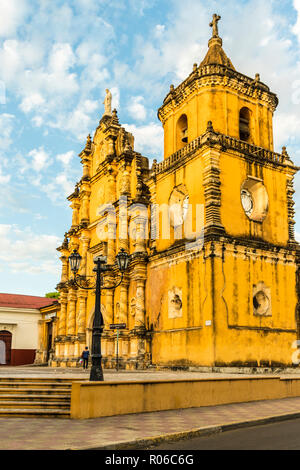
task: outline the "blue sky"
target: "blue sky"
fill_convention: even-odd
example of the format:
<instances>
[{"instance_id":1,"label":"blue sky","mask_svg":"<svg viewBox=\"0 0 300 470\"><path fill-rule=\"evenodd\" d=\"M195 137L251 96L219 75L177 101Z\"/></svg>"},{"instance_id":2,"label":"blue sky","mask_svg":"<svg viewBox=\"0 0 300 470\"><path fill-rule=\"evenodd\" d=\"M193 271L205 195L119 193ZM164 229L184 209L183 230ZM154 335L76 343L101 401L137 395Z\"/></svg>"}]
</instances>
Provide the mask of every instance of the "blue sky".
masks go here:
<instances>
[{"instance_id":1,"label":"blue sky","mask_svg":"<svg viewBox=\"0 0 300 470\"><path fill-rule=\"evenodd\" d=\"M103 102L106 87L113 93L113 106L117 108L120 121L135 137L135 149L150 158L162 159L163 147L163 132L157 117L157 110L172 83L176 86L191 72L193 63L199 63L205 55L210 34L209 23L214 12L223 16L219 28L224 48L237 70L252 77L259 72L262 79L278 95L280 103L274 119L275 150L280 151L283 145L287 146L289 155L300 166L300 0L230 0L226 1L178 0L0 0L0 263L0 292L42 295L54 289L60 277L60 263L56 249L71 224L71 210L66 199L82 175L82 170L78 154L84 146L87 134L93 134L103 113ZM297 214L300 214L300 177L295 180ZM300 219L298 215L296 229L300 234Z\"/></svg>"}]
</instances>

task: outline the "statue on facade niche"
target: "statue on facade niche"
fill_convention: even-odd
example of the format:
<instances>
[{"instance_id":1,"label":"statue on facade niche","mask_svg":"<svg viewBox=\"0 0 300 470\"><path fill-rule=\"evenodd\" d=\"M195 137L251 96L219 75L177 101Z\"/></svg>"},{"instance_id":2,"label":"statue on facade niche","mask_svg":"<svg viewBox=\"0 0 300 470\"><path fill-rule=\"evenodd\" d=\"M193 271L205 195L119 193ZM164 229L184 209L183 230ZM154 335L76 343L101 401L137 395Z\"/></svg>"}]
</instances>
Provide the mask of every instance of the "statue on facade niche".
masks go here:
<instances>
[{"instance_id":1,"label":"statue on facade niche","mask_svg":"<svg viewBox=\"0 0 300 470\"><path fill-rule=\"evenodd\" d=\"M213 28L213 32L212 37L219 37L218 30L218 22L221 18L222 17L214 13L213 18L213 19L209 26Z\"/></svg>"},{"instance_id":2,"label":"statue on facade niche","mask_svg":"<svg viewBox=\"0 0 300 470\"><path fill-rule=\"evenodd\" d=\"M104 115L112 116L112 95L109 89L106 89L106 95L103 103L104 105Z\"/></svg>"}]
</instances>

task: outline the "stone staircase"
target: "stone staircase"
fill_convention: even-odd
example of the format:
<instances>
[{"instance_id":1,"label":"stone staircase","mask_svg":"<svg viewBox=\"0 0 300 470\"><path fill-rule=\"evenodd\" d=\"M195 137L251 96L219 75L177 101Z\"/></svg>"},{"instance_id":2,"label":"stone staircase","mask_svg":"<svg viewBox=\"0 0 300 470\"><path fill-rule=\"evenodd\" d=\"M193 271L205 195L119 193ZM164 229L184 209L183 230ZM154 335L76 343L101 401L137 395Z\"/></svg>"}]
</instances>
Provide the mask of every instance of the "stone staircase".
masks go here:
<instances>
[{"instance_id":1,"label":"stone staircase","mask_svg":"<svg viewBox=\"0 0 300 470\"><path fill-rule=\"evenodd\" d=\"M0 377L0 417L31 417L35 418L39 417L54 418L70 418L71 386L75 379L61 378L32 378Z\"/></svg>"}]
</instances>

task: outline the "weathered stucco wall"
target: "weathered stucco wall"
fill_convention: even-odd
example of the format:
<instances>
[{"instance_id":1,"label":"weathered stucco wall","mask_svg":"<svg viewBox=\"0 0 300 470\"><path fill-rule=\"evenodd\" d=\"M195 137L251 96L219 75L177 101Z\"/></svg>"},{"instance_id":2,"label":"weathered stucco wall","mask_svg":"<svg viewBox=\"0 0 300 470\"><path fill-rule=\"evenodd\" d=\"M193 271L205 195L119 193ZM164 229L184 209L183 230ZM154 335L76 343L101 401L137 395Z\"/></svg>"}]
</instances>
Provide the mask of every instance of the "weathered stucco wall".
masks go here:
<instances>
[{"instance_id":1,"label":"weathered stucco wall","mask_svg":"<svg viewBox=\"0 0 300 470\"><path fill-rule=\"evenodd\" d=\"M99 382L95 383L79 382L72 383L71 403L71 419L83 419L134 413L148 412L172 409L180 409L205 406L212 406L229 403L237 403L273 399L277 399L300 396L300 378L284 379L277 377L250 377L252 378L180 380L137 382Z\"/></svg>"}]
</instances>

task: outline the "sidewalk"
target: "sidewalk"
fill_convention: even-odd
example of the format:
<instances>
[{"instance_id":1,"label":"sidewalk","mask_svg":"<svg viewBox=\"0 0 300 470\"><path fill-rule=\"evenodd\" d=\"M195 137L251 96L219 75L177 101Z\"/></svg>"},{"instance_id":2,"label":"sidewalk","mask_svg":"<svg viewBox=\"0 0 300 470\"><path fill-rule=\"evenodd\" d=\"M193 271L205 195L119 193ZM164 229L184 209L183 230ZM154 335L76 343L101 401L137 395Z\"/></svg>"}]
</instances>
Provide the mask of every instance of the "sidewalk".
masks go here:
<instances>
[{"instance_id":1,"label":"sidewalk","mask_svg":"<svg viewBox=\"0 0 300 470\"><path fill-rule=\"evenodd\" d=\"M285 419L300 417L300 397L273 400L179 410L136 414L99 418L87 420L12 418L0 418L0 450L55 450L114 449L142 449L169 440L174 440L186 437L225 431L226 429L258 424Z\"/></svg>"},{"instance_id":2,"label":"sidewalk","mask_svg":"<svg viewBox=\"0 0 300 470\"><path fill-rule=\"evenodd\" d=\"M200 371L196 370L192 371L147 369L145 370L121 370L117 371L112 369L104 369L104 381L125 381L148 380L171 380L175 378L181 379L208 378L216 378L220 377L224 378L251 377L255 376L260 377L265 376L269 377L271 376L296 377L300 375L300 368L283 370L279 369L272 371L264 368L256 373L251 373L251 369L223 368L219 372L213 371ZM90 367L87 371L80 368L58 368L35 366L0 366L0 378L10 377L45 378L70 378L88 380L90 373Z\"/></svg>"}]
</instances>

